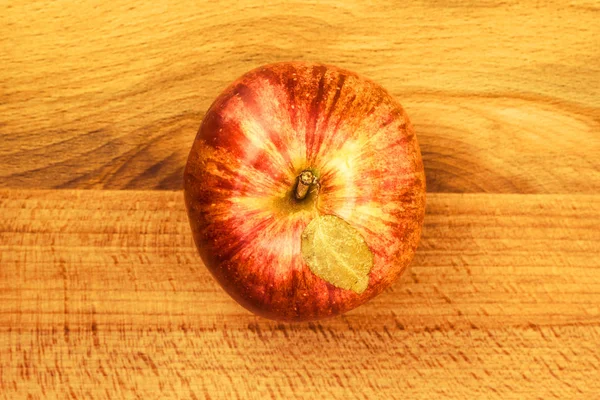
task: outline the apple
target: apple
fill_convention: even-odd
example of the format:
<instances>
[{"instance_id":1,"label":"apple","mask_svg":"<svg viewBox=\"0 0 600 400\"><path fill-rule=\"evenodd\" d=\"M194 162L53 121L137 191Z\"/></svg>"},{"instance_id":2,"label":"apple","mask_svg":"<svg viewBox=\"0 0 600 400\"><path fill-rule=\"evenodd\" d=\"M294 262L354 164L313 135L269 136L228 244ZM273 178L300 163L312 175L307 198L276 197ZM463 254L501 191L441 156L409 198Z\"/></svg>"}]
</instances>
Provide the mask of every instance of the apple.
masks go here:
<instances>
[{"instance_id":1,"label":"apple","mask_svg":"<svg viewBox=\"0 0 600 400\"><path fill-rule=\"evenodd\" d=\"M223 288L238 302L250 311L271 319L287 321L317 320L347 312L379 294L396 280L411 262L420 238L425 206L425 175L418 142L407 115L399 103L381 86L352 72L334 66L301 62L284 62L261 67L244 74L220 94L205 115L190 152L184 174L184 197L194 240L203 262Z\"/></svg>"}]
</instances>

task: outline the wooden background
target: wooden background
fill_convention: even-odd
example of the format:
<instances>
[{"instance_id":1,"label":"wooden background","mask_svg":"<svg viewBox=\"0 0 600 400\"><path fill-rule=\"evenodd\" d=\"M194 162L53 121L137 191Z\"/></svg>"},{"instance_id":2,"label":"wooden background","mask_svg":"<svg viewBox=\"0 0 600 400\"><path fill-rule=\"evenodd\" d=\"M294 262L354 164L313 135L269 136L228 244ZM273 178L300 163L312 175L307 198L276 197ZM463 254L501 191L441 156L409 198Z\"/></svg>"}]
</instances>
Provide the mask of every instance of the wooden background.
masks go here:
<instances>
[{"instance_id":1,"label":"wooden background","mask_svg":"<svg viewBox=\"0 0 600 400\"><path fill-rule=\"evenodd\" d=\"M590 0L504 3L499 1L425 0L408 4L388 1L251 2L17 1L0 0L0 399L206 398L499 398L597 398L600 388L600 23L600 3ZM281 324L254 317L235 304L213 281L194 250L180 192L184 162L205 110L228 82L255 66L282 60L311 60L336 64L375 79L401 100L415 125L423 153L430 192L423 239L411 270L392 288L368 304L341 317L317 323Z\"/></svg>"}]
</instances>

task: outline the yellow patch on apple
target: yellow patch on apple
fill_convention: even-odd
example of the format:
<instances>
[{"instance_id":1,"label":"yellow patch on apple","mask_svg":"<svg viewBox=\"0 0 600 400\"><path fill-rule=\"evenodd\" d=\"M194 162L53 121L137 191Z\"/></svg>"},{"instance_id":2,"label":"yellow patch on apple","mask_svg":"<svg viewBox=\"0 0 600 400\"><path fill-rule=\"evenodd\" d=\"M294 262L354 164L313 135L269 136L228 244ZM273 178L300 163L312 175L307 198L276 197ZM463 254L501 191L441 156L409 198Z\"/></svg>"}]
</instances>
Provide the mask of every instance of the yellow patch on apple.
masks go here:
<instances>
[{"instance_id":1,"label":"yellow patch on apple","mask_svg":"<svg viewBox=\"0 0 600 400\"><path fill-rule=\"evenodd\" d=\"M317 216L307 225L302 234L301 243L301 252L304 260L312 272L329 283L337 287L353 291L360 294L367 289L369 280L369 273L373 265L373 255L361 234L347 222L334 215Z\"/></svg>"}]
</instances>

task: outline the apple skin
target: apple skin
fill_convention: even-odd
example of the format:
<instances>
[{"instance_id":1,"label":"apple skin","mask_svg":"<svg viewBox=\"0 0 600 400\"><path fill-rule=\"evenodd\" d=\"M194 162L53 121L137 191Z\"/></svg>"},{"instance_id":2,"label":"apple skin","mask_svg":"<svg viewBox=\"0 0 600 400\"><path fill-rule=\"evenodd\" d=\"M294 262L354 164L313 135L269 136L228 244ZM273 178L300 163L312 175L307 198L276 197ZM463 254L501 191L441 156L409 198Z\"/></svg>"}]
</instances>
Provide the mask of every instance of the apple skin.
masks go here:
<instances>
[{"instance_id":1,"label":"apple skin","mask_svg":"<svg viewBox=\"0 0 600 400\"><path fill-rule=\"evenodd\" d=\"M402 106L379 85L352 72L328 65L299 62L286 62L262 66L243 75L220 94L205 115L190 152L184 174L184 196L194 240L203 262L223 288L239 303L252 312L271 319L287 321L305 321L330 317L349 311L375 296L391 285L410 264L419 242L425 207L425 175L419 147L411 124ZM342 218L361 234L374 256L367 289L361 293L336 287L311 272L301 254L301 234L309 222L318 215L328 214ZM301 201L294 199L293 193L299 174L306 170L313 171L319 178L320 190Z\"/></svg>"}]
</instances>

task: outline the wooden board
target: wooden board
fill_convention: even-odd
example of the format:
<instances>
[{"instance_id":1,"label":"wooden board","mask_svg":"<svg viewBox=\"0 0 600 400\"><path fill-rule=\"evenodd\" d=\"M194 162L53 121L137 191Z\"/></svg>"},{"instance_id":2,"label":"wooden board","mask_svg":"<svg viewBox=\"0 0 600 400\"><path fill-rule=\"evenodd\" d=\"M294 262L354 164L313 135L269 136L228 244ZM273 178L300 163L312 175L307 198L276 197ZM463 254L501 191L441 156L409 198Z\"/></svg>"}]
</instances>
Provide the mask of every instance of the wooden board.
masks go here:
<instances>
[{"instance_id":1,"label":"wooden board","mask_svg":"<svg viewBox=\"0 0 600 400\"><path fill-rule=\"evenodd\" d=\"M600 392L600 75L600 6L593 0L500 2L455 0L402 3L391 1L222 2L192 1L138 3L131 1L0 1L0 399L139 399L440 398L554 399L596 398ZM262 64L287 60L320 61L351 69L381 83L406 106L421 144L430 194L422 243L410 270L394 286L369 303L341 317L317 323L281 324L255 317L238 306L212 280L193 247L180 193L182 171L192 140L211 101L237 76ZM86 191L70 189L126 189L119 191Z\"/></svg>"},{"instance_id":2,"label":"wooden board","mask_svg":"<svg viewBox=\"0 0 600 400\"><path fill-rule=\"evenodd\" d=\"M213 99L230 81L250 69L266 63L288 60L310 60L335 64L356 71L379 82L402 102L413 121L422 146L430 192L597 193L600 189L600 23L600 8L596 1L528 0L512 4L490 0L475 2L461 0L402 3L390 0L374 2L340 1L275 2L268 5L249 0L240 2L156 1L143 4L129 0L72 2L67 0L32 2L9 0L0 2L0 186L22 188L88 188L181 189L183 164L203 115Z\"/></svg>"},{"instance_id":3,"label":"wooden board","mask_svg":"<svg viewBox=\"0 0 600 400\"><path fill-rule=\"evenodd\" d=\"M411 269L394 286L369 303L341 317L317 323L285 324L254 317L236 304L217 286L195 253L180 192L158 191L48 191L0 190L0 398L71 398L75 399L142 398L146 399L191 398L261 399L278 398L434 398L595 398L600 390L600 195L431 194L422 242Z\"/></svg>"}]
</instances>

